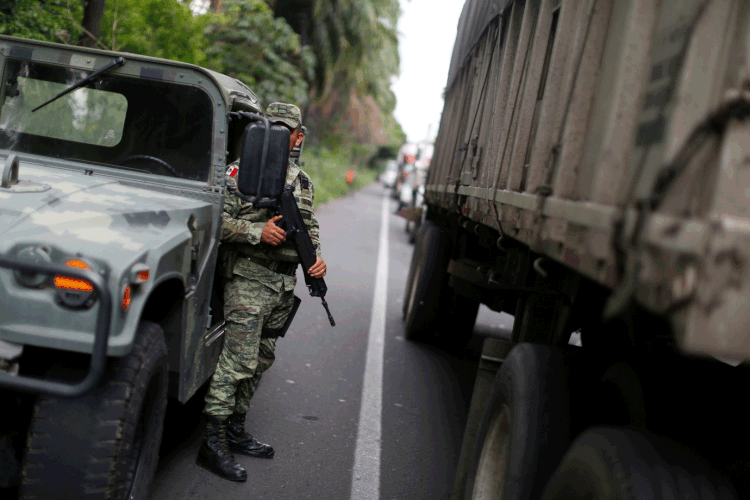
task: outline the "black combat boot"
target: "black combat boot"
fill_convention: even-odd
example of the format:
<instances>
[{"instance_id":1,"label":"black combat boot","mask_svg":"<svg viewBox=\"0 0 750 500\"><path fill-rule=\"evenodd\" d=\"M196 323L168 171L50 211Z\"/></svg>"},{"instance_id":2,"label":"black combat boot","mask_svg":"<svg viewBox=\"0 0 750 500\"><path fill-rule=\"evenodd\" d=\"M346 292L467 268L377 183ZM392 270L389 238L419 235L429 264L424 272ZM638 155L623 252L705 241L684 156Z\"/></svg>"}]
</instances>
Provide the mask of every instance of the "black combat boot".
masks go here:
<instances>
[{"instance_id":1,"label":"black combat boot","mask_svg":"<svg viewBox=\"0 0 750 500\"><path fill-rule=\"evenodd\" d=\"M219 417L206 415L206 434L197 455L196 464L216 474L225 479L233 481L243 482L247 480L247 474L245 470L235 459L229 450L227 439L227 417Z\"/></svg>"},{"instance_id":2,"label":"black combat boot","mask_svg":"<svg viewBox=\"0 0 750 500\"><path fill-rule=\"evenodd\" d=\"M258 458L272 458L274 455L274 449L269 445L261 443L254 438L244 428L245 414L241 413L233 413L228 420L227 439L230 449L236 453Z\"/></svg>"}]
</instances>

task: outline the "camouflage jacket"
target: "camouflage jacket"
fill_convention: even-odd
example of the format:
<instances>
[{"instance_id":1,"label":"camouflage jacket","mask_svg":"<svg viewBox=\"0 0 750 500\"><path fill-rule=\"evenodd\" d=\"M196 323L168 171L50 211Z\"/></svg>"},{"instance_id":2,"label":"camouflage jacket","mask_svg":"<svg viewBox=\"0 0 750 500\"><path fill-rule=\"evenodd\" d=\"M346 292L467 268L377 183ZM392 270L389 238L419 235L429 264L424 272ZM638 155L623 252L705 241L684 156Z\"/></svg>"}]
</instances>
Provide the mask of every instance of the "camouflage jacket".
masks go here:
<instances>
[{"instance_id":1,"label":"camouflage jacket","mask_svg":"<svg viewBox=\"0 0 750 500\"><path fill-rule=\"evenodd\" d=\"M245 260L300 262L291 240L275 247L261 242L261 235L265 225L276 213L270 208L257 209L250 204L233 195L226 193L222 217L222 270L225 277L231 277L232 273L242 274L236 267L247 267ZM313 207L314 197L314 186L309 176L290 160L285 184L294 186L294 195L304 222L319 258L321 254L318 222L315 216Z\"/></svg>"}]
</instances>

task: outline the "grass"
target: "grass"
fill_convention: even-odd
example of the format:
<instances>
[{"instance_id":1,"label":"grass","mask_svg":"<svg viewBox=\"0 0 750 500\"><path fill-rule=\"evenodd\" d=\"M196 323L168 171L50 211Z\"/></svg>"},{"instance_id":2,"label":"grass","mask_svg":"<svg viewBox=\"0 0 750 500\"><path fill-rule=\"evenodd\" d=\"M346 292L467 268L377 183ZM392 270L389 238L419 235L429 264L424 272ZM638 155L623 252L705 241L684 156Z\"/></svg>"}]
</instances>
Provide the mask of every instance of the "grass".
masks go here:
<instances>
[{"instance_id":1,"label":"grass","mask_svg":"<svg viewBox=\"0 0 750 500\"><path fill-rule=\"evenodd\" d=\"M345 195L351 191L360 189L374 182L377 175L377 170L352 164L349 152L345 150L339 150L333 151L322 146L305 148L302 157L303 169L312 179L315 190L315 207L319 206L327 202ZM354 170L354 181L351 185L346 183L346 174L349 169Z\"/></svg>"}]
</instances>

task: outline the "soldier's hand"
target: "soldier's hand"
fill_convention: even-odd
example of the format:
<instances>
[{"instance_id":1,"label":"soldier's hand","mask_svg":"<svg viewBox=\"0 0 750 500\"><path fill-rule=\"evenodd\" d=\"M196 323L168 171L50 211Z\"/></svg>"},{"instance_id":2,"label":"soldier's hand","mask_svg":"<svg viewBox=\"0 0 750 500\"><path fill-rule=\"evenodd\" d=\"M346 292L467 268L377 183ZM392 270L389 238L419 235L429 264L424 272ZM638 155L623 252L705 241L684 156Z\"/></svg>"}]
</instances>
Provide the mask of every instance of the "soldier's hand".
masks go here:
<instances>
[{"instance_id":1,"label":"soldier's hand","mask_svg":"<svg viewBox=\"0 0 750 500\"><path fill-rule=\"evenodd\" d=\"M275 224L276 222L282 219L281 215L275 216L267 222L263 229L261 236L261 241L268 244L275 246L286 241L285 231Z\"/></svg>"},{"instance_id":2,"label":"soldier's hand","mask_svg":"<svg viewBox=\"0 0 750 500\"><path fill-rule=\"evenodd\" d=\"M311 276L317 278L323 278L326 274L326 264L322 259L318 257L315 264L311 266L308 272Z\"/></svg>"}]
</instances>

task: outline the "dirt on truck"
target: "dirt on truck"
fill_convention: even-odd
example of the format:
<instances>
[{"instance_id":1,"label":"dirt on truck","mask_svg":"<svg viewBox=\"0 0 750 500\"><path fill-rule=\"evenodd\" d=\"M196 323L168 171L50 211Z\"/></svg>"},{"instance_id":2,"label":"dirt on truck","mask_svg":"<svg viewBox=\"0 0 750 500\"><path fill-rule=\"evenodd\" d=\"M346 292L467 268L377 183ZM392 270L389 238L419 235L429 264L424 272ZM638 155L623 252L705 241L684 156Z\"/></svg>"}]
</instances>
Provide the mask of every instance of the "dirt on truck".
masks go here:
<instances>
[{"instance_id":1,"label":"dirt on truck","mask_svg":"<svg viewBox=\"0 0 750 500\"><path fill-rule=\"evenodd\" d=\"M192 65L153 58L0 36L0 329L0 496L47 499L146 499L157 461L168 396L184 404L213 373L225 332L220 291L214 282L228 164L235 159L261 157L257 139L247 140L248 126L263 111L256 95L241 81ZM269 141L272 147L289 148L287 137Z\"/></svg>"},{"instance_id":2,"label":"dirt on truck","mask_svg":"<svg viewBox=\"0 0 750 500\"><path fill-rule=\"evenodd\" d=\"M407 282L404 309L407 337L414 340L462 343L470 336L479 304L515 315L511 338L485 340L453 493L455 499L692 498L747 498L750 494L750 438L741 388L747 387L750 344L750 3L739 0L467 0L458 25L439 133L425 188L426 220L418 234ZM572 332L580 332L580 346L568 345Z\"/></svg>"}]
</instances>

